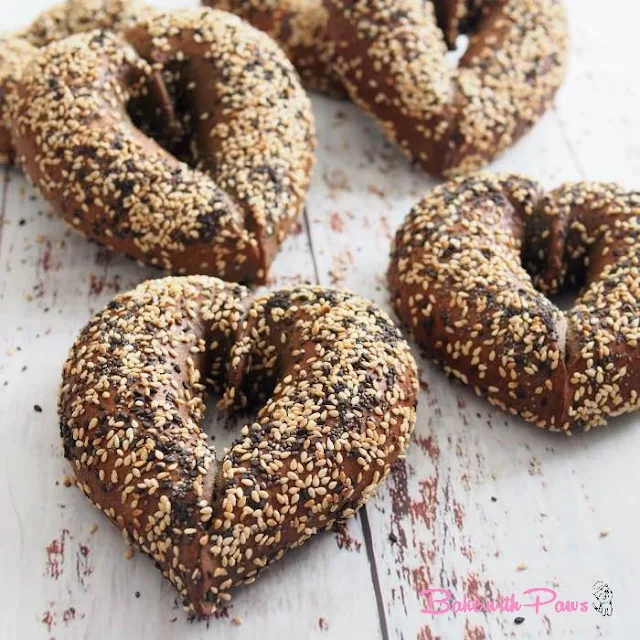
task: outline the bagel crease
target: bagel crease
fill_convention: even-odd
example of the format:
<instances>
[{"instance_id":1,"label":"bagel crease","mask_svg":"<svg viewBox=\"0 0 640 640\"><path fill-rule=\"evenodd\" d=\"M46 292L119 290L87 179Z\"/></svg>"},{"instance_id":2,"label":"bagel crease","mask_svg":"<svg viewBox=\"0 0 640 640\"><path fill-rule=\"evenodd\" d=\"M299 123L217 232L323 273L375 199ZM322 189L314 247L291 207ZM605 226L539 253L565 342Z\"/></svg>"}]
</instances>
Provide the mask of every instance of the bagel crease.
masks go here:
<instances>
[{"instance_id":1,"label":"bagel crease","mask_svg":"<svg viewBox=\"0 0 640 640\"><path fill-rule=\"evenodd\" d=\"M66 0L41 13L28 27L15 32L0 35L0 164L12 164L15 154L9 130L5 124L5 90L9 83L16 80L27 62L35 53L38 48L74 34L93 30L97 28L121 31L131 26L143 16L149 14L150 8L133 0Z\"/></svg>"},{"instance_id":2,"label":"bagel crease","mask_svg":"<svg viewBox=\"0 0 640 640\"><path fill-rule=\"evenodd\" d=\"M445 371L472 388L491 403L542 428L570 433L577 428L588 429L605 424L609 418L640 408L640 194L609 183L570 183L546 194L537 182L514 174L494 175L480 174L452 181L432 190L411 212L395 236L388 276L393 305L402 321L410 328L417 342ZM545 295L557 294L571 287L581 287L579 296L569 311L560 310Z\"/></svg>"},{"instance_id":3,"label":"bagel crease","mask_svg":"<svg viewBox=\"0 0 640 640\"><path fill-rule=\"evenodd\" d=\"M486 164L526 133L549 107L565 75L568 45L568 24L561 0L439 0L434 3L422 0L205 0L206 4L233 11L279 40L309 86L335 94L344 93L379 122L388 138L429 174L450 176L469 172ZM447 44L452 48L458 33L470 33L469 45L455 70L446 58Z\"/></svg>"},{"instance_id":4,"label":"bagel crease","mask_svg":"<svg viewBox=\"0 0 640 640\"><path fill-rule=\"evenodd\" d=\"M301 212L314 162L315 137L312 107L293 67L272 40L231 14L207 9L157 13L126 31L128 43L112 32L96 31L72 36L39 49L8 96L11 129L20 164L47 201L80 233L110 248L173 273L198 273L240 282L263 282L276 251ZM135 125L142 121L145 131Z\"/></svg>"},{"instance_id":5,"label":"bagel crease","mask_svg":"<svg viewBox=\"0 0 640 640\"><path fill-rule=\"evenodd\" d=\"M126 539L151 556L158 568L178 589L186 607L205 617L229 597L229 588L254 581L259 572L318 531L352 515L370 497L407 446L415 421L417 370L411 351L390 319L372 303L342 291L306 285L280 290L253 299L246 288L201 275L147 281L131 292L117 296L81 332L64 367L59 409L65 457L72 463L79 489L121 529ZM262 402L255 423L246 425L233 445L218 457L201 429L204 413L205 380L215 390L224 392L220 405L228 410Z\"/></svg>"}]
</instances>

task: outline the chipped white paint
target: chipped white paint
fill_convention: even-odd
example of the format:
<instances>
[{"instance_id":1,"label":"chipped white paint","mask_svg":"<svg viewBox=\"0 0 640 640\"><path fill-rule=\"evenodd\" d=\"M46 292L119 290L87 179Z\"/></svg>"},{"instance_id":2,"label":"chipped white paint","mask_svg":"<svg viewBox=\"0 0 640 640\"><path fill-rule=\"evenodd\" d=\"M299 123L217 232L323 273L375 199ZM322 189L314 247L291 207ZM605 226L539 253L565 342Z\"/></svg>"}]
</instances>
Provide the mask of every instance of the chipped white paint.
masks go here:
<instances>
[{"instance_id":1,"label":"chipped white paint","mask_svg":"<svg viewBox=\"0 0 640 640\"><path fill-rule=\"evenodd\" d=\"M415 438L407 458L361 515L340 534L323 534L267 572L254 586L238 591L224 618L190 624L175 603L175 592L141 554L128 561L119 535L78 492L61 484L67 468L57 438L56 395L61 365L78 329L116 292L158 274L95 247L65 229L16 171L7 171L1 188L0 249L0 502L3 518L0 572L0 638L184 639L209 638L461 639L526 638L636 638L633 616L640 587L636 490L640 477L637 460L639 417L616 420L610 429L568 439L537 431L498 412L421 360L423 387ZM319 163L301 230L286 242L273 270L274 284L306 280L340 284L388 306L384 280L390 236L413 203L434 183L413 170L352 105L314 98L320 138ZM551 186L570 179L612 179L640 188L640 89L634 79L640 6L623 0L571 0L569 4L573 38L571 68L555 108L528 136L490 168L525 172ZM614 616L605 619L593 610L583 613L533 612L427 616L417 592L426 586L449 588L457 597L519 594L530 587L553 587L562 599L591 601L591 585L599 579L608 582L614 593ZM3 2L0 29L20 26L48 4L46 0ZM211 429L220 445L234 435ZM162 0L161 6L190 5L190 1ZM513 624L516 614L526 618L520 626Z\"/></svg>"}]
</instances>

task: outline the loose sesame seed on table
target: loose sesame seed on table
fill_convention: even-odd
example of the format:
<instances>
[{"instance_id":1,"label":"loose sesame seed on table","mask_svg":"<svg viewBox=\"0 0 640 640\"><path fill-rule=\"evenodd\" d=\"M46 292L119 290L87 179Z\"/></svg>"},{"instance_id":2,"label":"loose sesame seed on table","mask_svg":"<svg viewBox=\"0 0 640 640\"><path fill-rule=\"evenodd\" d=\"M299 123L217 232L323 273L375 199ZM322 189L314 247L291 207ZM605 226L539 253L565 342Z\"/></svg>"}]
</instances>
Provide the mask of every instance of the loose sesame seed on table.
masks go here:
<instances>
[{"instance_id":1,"label":"loose sesame seed on table","mask_svg":"<svg viewBox=\"0 0 640 640\"><path fill-rule=\"evenodd\" d=\"M5 516L0 594L0 638L111 638L226 638L501 639L516 633L518 638L635 638L634 596L640 589L637 513L633 488L640 478L636 457L638 416L619 417L609 426L569 438L540 431L476 398L472 390L449 380L416 350L421 382L416 429L407 454L363 510L335 533L323 533L273 566L253 585L236 590L232 601L207 623L190 623L176 599L178 595L143 554L130 552L115 528L68 482L69 468L60 446L56 403L62 365L80 329L117 294L159 274L75 236L50 210L16 169L4 169L0 189L0 431L4 438L0 468L0 500ZM391 238L411 208L437 183L411 167L371 121L349 102L312 96L319 139L318 160L305 211L274 262L266 291L304 282L343 286L391 311L386 275ZM505 152L489 169L524 173L551 189L566 181L616 181L631 189L640 187L640 92L632 79L639 8L633 3L566 0L572 37L568 75L555 104L529 135ZM429 587L450 589L455 596L490 598L539 586L554 589L563 600L592 600L592 584L604 580L613 590L613 616L604 618L596 612L561 614L551 611L428 616L419 591ZM3 6L0 28L19 28L50 4L45 0L26 0ZM236 438L235 427L213 409L207 412L206 430L219 450ZM157 7L195 6L196 1L162 0Z\"/></svg>"}]
</instances>

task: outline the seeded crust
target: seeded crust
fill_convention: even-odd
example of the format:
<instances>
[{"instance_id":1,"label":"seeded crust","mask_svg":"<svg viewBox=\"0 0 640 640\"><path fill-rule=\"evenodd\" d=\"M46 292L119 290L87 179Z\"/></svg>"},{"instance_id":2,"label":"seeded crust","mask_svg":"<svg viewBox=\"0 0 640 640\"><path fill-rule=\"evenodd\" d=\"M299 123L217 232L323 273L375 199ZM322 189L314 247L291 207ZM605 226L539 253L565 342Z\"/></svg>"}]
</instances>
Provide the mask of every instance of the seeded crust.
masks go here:
<instances>
[{"instance_id":1,"label":"seeded crust","mask_svg":"<svg viewBox=\"0 0 640 640\"><path fill-rule=\"evenodd\" d=\"M296 67L305 85L310 89L322 92L337 97L345 97L345 92L339 79L331 67L334 48L327 35L329 13L323 5L323 0L203 0L203 4L210 7L231 12L244 19L276 40Z\"/></svg>"},{"instance_id":2,"label":"seeded crust","mask_svg":"<svg viewBox=\"0 0 640 640\"><path fill-rule=\"evenodd\" d=\"M433 4L438 22L442 30L449 49L455 49L457 36L471 33L475 30L480 19L493 6L503 0L435 0Z\"/></svg>"},{"instance_id":3,"label":"seeded crust","mask_svg":"<svg viewBox=\"0 0 640 640\"><path fill-rule=\"evenodd\" d=\"M495 175L480 174L446 183L429 193L411 212L395 237L389 272L389 285L395 310L427 353L451 375L497 406L543 428L570 433L575 429L604 425L608 418L640 408L640 194L609 183L566 184L547 194L538 183L515 174ZM557 308L544 294L555 294L569 287L583 287L572 309L565 312Z\"/></svg>"},{"instance_id":4,"label":"seeded crust","mask_svg":"<svg viewBox=\"0 0 640 640\"><path fill-rule=\"evenodd\" d=\"M59 407L65 456L72 462L79 488L144 552L151 556L160 570L178 589L186 606L201 615L209 615L226 599L232 587L253 581L261 570L320 530L352 515L371 495L408 444L415 421L417 378L415 360L392 320L370 302L341 291L312 286L298 286L251 299L245 288L202 276L152 280L117 298L99 313L80 334L65 365ZM225 389L221 406L228 408L244 407L249 399L263 403L255 423L245 426L236 442L219 457L201 430L204 412L205 378L215 390Z\"/></svg>"},{"instance_id":5,"label":"seeded crust","mask_svg":"<svg viewBox=\"0 0 640 640\"><path fill-rule=\"evenodd\" d=\"M418 0L323 0L330 14L329 38L337 47L333 65L352 99L379 121L388 137L429 174L450 175L464 173L483 165L512 144L530 128L547 108L564 77L567 53L567 24L564 9L559 0L501 0L484 14L457 69L451 69L445 58L446 44L434 18L433 7Z\"/></svg>"},{"instance_id":6,"label":"seeded crust","mask_svg":"<svg viewBox=\"0 0 640 640\"><path fill-rule=\"evenodd\" d=\"M118 32L124 31L154 10L149 6L134 0L66 0L45 11L39 15L29 27L17 33L35 47L41 47L74 34L90 31L96 29L105 29Z\"/></svg>"},{"instance_id":7,"label":"seeded crust","mask_svg":"<svg viewBox=\"0 0 640 640\"><path fill-rule=\"evenodd\" d=\"M332 67L336 49L329 37L329 13L321 0L203 0L204 5L234 13L274 38L282 47L299 72L303 81L308 88L340 98L347 96L339 76ZM478 15L480 9L476 5L488 3L492 0L435 0L435 6L439 24L451 49L455 48L455 39L459 33L467 33L473 22L470 17ZM424 4L432 0L420 0Z\"/></svg>"},{"instance_id":8,"label":"seeded crust","mask_svg":"<svg viewBox=\"0 0 640 640\"><path fill-rule=\"evenodd\" d=\"M314 161L315 136L311 105L291 64L272 40L231 14L204 9L156 14L127 31L126 36L139 53L118 36L105 30L72 36L41 49L23 72L16 91L9 95L10 118L14 141L25 172L47 199L77 231L102 244L155 266L177 273L200 273L240 282L263 282L277 249L301 211ZM142 123L167 149L135 125Z\"/></svg>"},{"instance_id":9,"label":"seeded crust","mask_svg":"<svg viewBox=\"0 0 640 640\"><path fill-rule=\"evenodd\" d=\"M526 133L549 106L565 75L568 44L568 25L561 0L305 0L204 0L205 4L234 12L275 38L285 50L308 86L337 95L344 93L380 122L388 138L398 144L405 154L432 175L461 175L484 165ZM445 57L447 47L454 48L459 33L470 33L469 46L456 69L452 69Z\"/></svg>"},{"instance_id":10,"label":"seeded crust","mask_svg":"<svg viewBox=\"0 0 640 640\"><path fill-rule=\"evenodd\" d=\"M129 27L145 15L149 15L150 7L131 0L67 0L40 14L29 27L10 34L0 35L0 164L11 164L15 155L9 130L5 125L5 100L3 96L7 85L18 77L22 69L38 48L77 33L86 32L98 28L120 31Z\"/></svg>"}]
</instances>

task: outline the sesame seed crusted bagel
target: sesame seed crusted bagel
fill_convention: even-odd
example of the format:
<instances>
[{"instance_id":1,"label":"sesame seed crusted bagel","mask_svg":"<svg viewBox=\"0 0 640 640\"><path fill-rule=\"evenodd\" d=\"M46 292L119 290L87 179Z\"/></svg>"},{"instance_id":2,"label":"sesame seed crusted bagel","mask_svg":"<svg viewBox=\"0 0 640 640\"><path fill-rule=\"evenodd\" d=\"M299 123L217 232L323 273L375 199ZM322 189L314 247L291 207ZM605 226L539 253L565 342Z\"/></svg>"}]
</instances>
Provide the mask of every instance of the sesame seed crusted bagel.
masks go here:
<instances>
[{"instance_id":1,"label":"sesame seed crusted bagel","mask_svg":"<svg viewBox=\"0 0 640 640\"><path fill-rule=\"evenodd\" d=\"M201 615L211 614L233 586L252 582L260 571L317 532L354 513L371 495L408 444L414 424L417 387L416 365L408 347L389 318L370 302L341 291L314 286L296 286L251 299L246 288L203 276L151 280L116 298L86 325L65 363L59 409L65 456L72 462L79 487L141 550L151 556L164 575L179 589L185 605ZM202 432L205 380L218 390L225 389L222 405L231 408L245 405L248 398L264 402L255 422L244 427L235 443L219 457Z\"/></svg>"},{"instance_id":2,"label":"sesame seed crusted bagel","mask_svg":"<svg viewBox=\"0 0 640 640\"><path fill-rule=\"evenodd\" d=\"M98 28L118 31L128 28L144 15L148 15L150 8L133 0L67 0L43 12L26 28L10 34L0 35L0 164L10 164L15 154L11 140L10 132L5 124L5 100L3 96L8 83L15 80L27 62L34 54L37 48L77 33L85 32Z\"/></svg>"},{"instance_id":3,"label":"sesame seed crusted bagel","mask_svg":"<svg viewBox=\"0 0 640 640\"><path fill-rule=\"evenodd\" d=\"M381 123L387 136L429 174L448 175L467 172L486 163L521 137L548 107L564 76L567 53L567 22L561 0L500 0L484 12L457 69L452 69L445 58L446 46L443 35L436 22L432 5L421 0L323 0L330 14L328 32L336 51L332 65L352 99Z\"/></svg>"},{"instance_id":4,"label":"sesame seed crusted bagel","mask_svg":"<svg viewBox=\"0 0 640 640\"><path fill-rule=\"evenodd\" d=\"M567 55L568 28L562 0L310 0L203 0L204 4L233 12L279 41L309 87L337 95L345 93L381 123L387 136L430 175L450 175L468 172L487 163L526 133L547 109L564 77ZM454 48L458 34L470 33L469 47L454 70L445 57L447 47Z\"/></svg>"},{"instance_id":5,"label":"sesame seed crusted bagel","mask_svg":"<svg viewBox=\"0 0 640 640\"><path fill-rule=\"evenodd\" d=\"M312 108L293 67L271 39L229 13L201 9L158 14L138 23L125 34L134 48L112 32L98 31L73 36L41 48L22 74L16 91L8 97L12 135L26 173L55 209L79 232L104 245L149 264L177 273L200 273L240 282L263 282L276 251L302 209L314 160L315 141Z\"/></svg>"},{"instance_id":6,"label":"sesame seed crusted bagel","mask_svg":"<svg viewBox=\"0 0 640 640\"><path fill-rule=\"evenodd\" d=\"M493 404L543 428L567 431L604 425L608 418L640 408L640 194L610 183L574 183L545 194L540 185L519 175L477 175L448 182L429 193L411 212L395 237L388 278L394 307L422 347L448 373L468 385ZM581 293L570 310L562 311L546 295L581 286Z\"/></svg>"}]
</instances>

